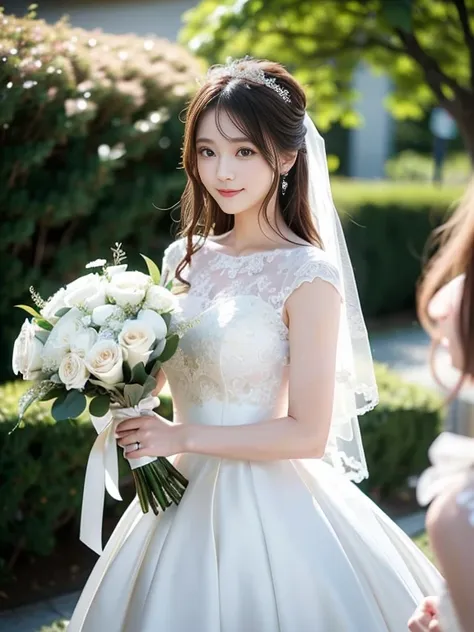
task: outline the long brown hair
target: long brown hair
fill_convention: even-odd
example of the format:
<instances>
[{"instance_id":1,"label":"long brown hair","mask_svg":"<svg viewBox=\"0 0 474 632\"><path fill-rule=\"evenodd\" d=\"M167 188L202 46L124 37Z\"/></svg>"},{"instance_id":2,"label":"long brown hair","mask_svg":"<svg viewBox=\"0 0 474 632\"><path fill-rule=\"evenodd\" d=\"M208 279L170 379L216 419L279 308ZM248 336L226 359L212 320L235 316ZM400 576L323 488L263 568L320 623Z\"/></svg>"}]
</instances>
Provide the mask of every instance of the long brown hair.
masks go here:
<instances>
[{"instance_id":1,"label":"long brown hair","mask_svg":"<svg viewBox=\"0 0 474 632\"><path fill-rule=\"evenodd\" d=\"M432 337L435 347L439 344L441 336L434 321L430 318L428 310L430 301L436 292L449 280L460 274L465 274L465 278L459 311L459 316L457 325L462 353L462 378L469 377L474 377L474 178L470 183L461 203L450 219L440 228L434 232L432 243L439 246L436 254L427 265L417 293L417 306L419 319L425 329ZM435 378L439 381L435 371L432 365ZM455 391L459 391L462 379Z\"/></svg>"},{"instance_id":2,"label":"long brown hair","mask_svg":"<svg viewBox=\"0 0 474 632\"><path fill-rule=\"evenodd\" d=\"M306 131L304 124L306 98L303 89L289 73L279 64L268 61L247 58L233 62L232 67L244 71L247 76L258 71L263 71L266 79L274 78L280 89L288 91L291 102L284 100L280 94L266 85L247 78L243 79L222 72L222 66L211 69L205 82L191 101L186 116L183 155L183 164L188 179L181 201L180 235L186 237L186 255L177 268L176 276L182 281L181 272L190 263L192 255L200 248L193 241L193 235L201 235L206 239L210 233L221 235L231 230L234 224L234 217L223 212L201 182L197 165L196 132L201 116L211 110L215 110L217 127L223 133L219 125L219 113L224 111L236 126L260 151L274 171L275 178L260 210L269 226L268 205L280 182L279 156L297 152L296 162L288 173L288 190L285 197L279 192L279 207L286 225L301 239L321 247L322 243L312 218L308 195L308 165L304 139Z\"/></svg>"}]
</instances>

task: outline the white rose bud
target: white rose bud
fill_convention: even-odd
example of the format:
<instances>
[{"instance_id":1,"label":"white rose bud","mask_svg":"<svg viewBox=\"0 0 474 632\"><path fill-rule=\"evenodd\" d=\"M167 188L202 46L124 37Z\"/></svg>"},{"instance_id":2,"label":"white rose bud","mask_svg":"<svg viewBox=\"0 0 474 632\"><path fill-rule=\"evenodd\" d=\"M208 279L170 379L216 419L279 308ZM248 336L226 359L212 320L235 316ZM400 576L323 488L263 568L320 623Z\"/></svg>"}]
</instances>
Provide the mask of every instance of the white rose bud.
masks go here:
<instances>
[{"instance_id":1,"label":"white rose bud","mask_svg":"<svg viewBox=\"0 0 474 632\"><path fill-rule=\"evenodd\" d=\"M107 319L112 317L115 319L120 317L120 315L124 313L122 309L115 305L107 304L96 307L92 312L92 322L96 325L100 327L105 325Z\"/></svg>"},{"instance_id":2,"label":"white rose bud","mask_svg":"<svg viewBox=\"0 0 474 632\"><path fill-rule=\"evenodd\" d=\"M119 264L121 265L108 266L107 269L107 274L111 277L115 276L115 275L126 271L128 266L125 264Z\"/></svg>"},{"instance_id":3,"label":"white rose bud","mask_svg":"<svg viewBox=\"0 0 474 632\"><path fill-rule=\"evenodd\" d=\"M98 340L89 351L85 359L85 364L88 370L97 378L107 384L112 385L123 381L123 373L122 369L123 357L123 353L121 347L113 340L108 339L104 340Z\"/></svg>"},{"instance_id":4,"label":"white rose bud","mask_svg":"<svg viewBox=\"0 0 474 632\"><path fill-rule=\"evenodd\" d=\"M82 390L84 387L90 375L90 374L82 358L77 353L68 353L61 362L58 373L61 381L65 385L67 390L75 389Z\"/></svg>"},{"instance_id":5,"label":"white rose bud","mask_svg":"<svg viewBox=\"0 0 474 632\"><path fill-rule=\"evenodd\" d=\"M161 286L153 285L148 288L144 303L143 304L143 309L152 309L159 313L172 312L176 307L176 297L168 290Z\"/></svg>"},{"instance_id":6,"label":"white rose bud","mask_svg":"<svg viewBox=\"0 0 474 632\"><path fill-rule=\"evenodd\" d=\"M151 282L150 277L138 271L127 271L113 275L107 287L107 296L121 307L137 307L144 299L148 288Z\"/></svg>"},{"instance_id":7,"label":"white rose bud","mask_svg":"<svg viewBox=\"0 0 474 632\"><path fill-rule=\"evenodd\" d=\"M152 328L149 324L135 320L126 320L118 338L119 343L124 350L124 355L126 360L131 368L140 362L146 363L151 353L151 348L156 339Z\"/></svg>"},{"instance_id":8,"label":"white rose bud","mask_svg":"<svg viewBox=\"0 0 474 632\"><path fill-rule=\"evenodd\" d=\"M35 337L36 329L35 325L26 319L23 324L19 335L14 344L12 363L12 367L15 374L21 373L25 380L32 380L37 379L41 376L42 360L43 344Z\"/></svg>"}]
</instances>

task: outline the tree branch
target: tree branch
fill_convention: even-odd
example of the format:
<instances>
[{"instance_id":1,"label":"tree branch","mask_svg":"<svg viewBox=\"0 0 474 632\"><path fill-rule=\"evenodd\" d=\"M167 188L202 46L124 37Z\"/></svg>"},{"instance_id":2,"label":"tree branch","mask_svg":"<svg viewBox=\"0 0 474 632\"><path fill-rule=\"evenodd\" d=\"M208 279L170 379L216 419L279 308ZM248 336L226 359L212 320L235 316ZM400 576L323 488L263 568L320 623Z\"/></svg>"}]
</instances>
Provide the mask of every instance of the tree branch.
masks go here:
<instances>
[{"instance_id":1,"label":"tree branch","mask_svg":"<svg viewBox=\"0 0 474 632\"><path fill-rule=\"evenodd\" d=\"M421 67L428 83L438 97L441 93L443 101L447 97L442 93L441 86L443 83L451 88L458 98L463 99L472 98L472 94L457 83L457 81L446 75L441 69L437 61L422 49L415 35L404 31L396 28L396 32L405 47L405 52L411 56Z\"/></svg>"},{"instance_id":2,"label":"tree branch","mask_svg":"<svg viewBox=\"0 0 474 632\"><path fill-rule=\"evenodd\" d=\"M469 14L464 0L452 0L456 8L466 44L469 52L470 67L471 77L470 82L472 87L474 88L474 38L469 19Z\"/></svg>"}]
</instances>

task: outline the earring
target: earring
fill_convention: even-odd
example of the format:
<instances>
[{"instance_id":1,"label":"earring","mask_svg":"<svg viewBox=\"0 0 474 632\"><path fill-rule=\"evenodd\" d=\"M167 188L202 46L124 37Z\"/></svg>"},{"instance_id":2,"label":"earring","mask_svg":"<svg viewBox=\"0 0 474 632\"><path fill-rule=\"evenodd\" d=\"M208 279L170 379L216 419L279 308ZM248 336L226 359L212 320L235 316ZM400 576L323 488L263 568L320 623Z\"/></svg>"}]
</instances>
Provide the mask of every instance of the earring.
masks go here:
<instances>
[{"instance_id":1,"label":"earring","mask_svg":"<svg viewBox=\"0 0 474 632\"><path fill-rule=\"evenodd\" d=\"M282 179L281 187L282 193L282 195L285 195L288 187L288 183L286 179L287 175L288 174L283 174Z\"/></svg>"}]
</instances>

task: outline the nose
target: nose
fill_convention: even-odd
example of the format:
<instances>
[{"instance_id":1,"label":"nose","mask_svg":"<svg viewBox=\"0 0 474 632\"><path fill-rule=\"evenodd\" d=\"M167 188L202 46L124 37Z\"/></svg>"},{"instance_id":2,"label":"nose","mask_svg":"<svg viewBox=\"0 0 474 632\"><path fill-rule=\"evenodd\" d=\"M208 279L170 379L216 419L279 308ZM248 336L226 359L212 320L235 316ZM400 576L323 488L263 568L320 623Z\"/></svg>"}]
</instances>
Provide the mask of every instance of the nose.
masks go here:
<instances>
[{"instance_id":1,"label":"nose","mask_svg":"<svg viewBox=\"0 0 474 632\"><path fill-rule=\"evenodd\" d=\"M217 175L218 180L223 182L230 181L234 180L234 174L229 160L223 157L218 160Z\"/></svg>"}]
</instances>

